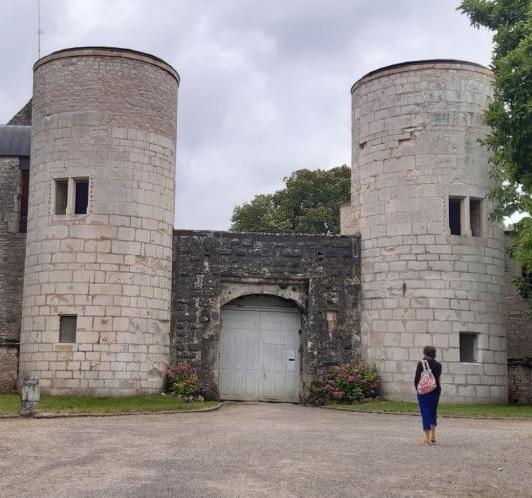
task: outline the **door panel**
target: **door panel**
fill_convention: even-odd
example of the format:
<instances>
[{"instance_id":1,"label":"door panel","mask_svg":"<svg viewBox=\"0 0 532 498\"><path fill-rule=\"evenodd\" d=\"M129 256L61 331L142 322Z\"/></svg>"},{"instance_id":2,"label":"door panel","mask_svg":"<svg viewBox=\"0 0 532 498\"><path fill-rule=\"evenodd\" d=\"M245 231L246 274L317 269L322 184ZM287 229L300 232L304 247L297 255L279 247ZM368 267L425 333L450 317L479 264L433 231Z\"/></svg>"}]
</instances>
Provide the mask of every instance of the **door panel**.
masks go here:
<instances>
[{"instance_id":1,"label":"door panel","mask_svg":"<svg viewBox=\"0 0 532 498\"><path fill-rule=\"evenodd\" d=\"M299 332L301 324L300 312L291 308L249 307L242 306L238 308L225 307L222 311L222 321L220 345L220 397L224 399L247 400L290 401L297 402L299 394L300 348Z\"/></svg>"},{"instance_id":2,"label":"door panel","mask_svg":"<svg viewBox=\"0 0 532 498\"><path fill-rule=\"evenodd\" d=\"M241 399L258 400L260 391L259 377L260 373L257 363L260 342L257 332L259 324L258 312L252 311L244 311L224 310L222 317L222 332L220 346L220 396L226 399Z\"/></svg>"}]
</instances>

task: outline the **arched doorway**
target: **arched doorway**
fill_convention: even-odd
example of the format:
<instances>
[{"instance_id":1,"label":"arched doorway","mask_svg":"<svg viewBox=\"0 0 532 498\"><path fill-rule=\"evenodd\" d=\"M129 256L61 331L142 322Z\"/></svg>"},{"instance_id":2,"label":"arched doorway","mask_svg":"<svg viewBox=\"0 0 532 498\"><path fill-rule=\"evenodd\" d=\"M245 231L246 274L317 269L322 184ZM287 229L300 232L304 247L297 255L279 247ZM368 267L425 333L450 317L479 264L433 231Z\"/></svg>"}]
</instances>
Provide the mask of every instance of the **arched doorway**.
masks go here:
<instances>
[{"instance_id":1,"label":"arched doorway","mask_svg":"<svg viewBox=\"0 0 532 498\"><path fill-rule=\"evenodd\" d=\"M263 295L250 295L233 300L222 308L221 319L219 390L220 399L233 400L243 400L282 401L295 402L299 401L301 312L291 302L275 296Z\"/></svg>"}]
</instances>

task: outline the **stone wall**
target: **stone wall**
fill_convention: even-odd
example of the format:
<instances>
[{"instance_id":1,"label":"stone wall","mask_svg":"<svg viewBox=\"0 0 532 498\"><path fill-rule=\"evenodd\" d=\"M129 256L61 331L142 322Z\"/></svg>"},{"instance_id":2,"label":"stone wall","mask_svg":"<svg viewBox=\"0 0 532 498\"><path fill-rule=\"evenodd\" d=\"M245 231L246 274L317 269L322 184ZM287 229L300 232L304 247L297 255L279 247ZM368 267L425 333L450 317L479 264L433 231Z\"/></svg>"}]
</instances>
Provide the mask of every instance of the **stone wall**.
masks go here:
<instances>
[{"instance_id":1,"label":"stone wall","mask_svg":"<svg viewBox=\"0 0 532 498\"><path fill-rule=\"evenodd\" d=\"M20 362L20 378L29 375L39 376L43 392L53 394L135 394L159 391L163 385L169 350L171 273L175 186L175 165L178 75L169 65L154 57L134 51L115 49L81 48L57 52L39 60L34 67L34 79L30 191ZM65 315L78 316L75 342L59 342L60 319ZM86 213L75 213L75 181L80 178L90 182ZM69 195L65 214L56 212L57 180L67 179Z\"/></svg>"},{"instance_id":2,"label":"stone wall","mask_svg":"<svg viewBox=\"0 0 532 498\"><path fill-rule=\"evenodd\" d=\"M20 336L25 245L26 233L18 233L19 227L19 217L21 176L18 157L0 157L0 303L0 392L13 390L17 376L18 358L18 345Z\"/></svg>"},{"instance_id":3,"label":"stone wall","mask_svg":"<svg viewBox=\"0 0 532 498\"><path fill-rule=\"evenodd\" d=\"M24 271L25 233L19 233L20 175L19 158L15 157L0 158L0 292L0 343L7 341L18 343L20 334L23 277Z\"/></svg>"},{"instance_id":4,"label":"stone wall","mask_svg":"<svg viewBox=\"0 0 532 498\"><path fill-rule=\"evenodd\" d=\"M346 233L360 232L362 247L362 344L365 355L382 372L384 396L393 399L411 399L415 396L412 384L413 371L425 345L435 345L443 362L443 398L450 402L504 402L507 398L507 373L504 295L504 245L502 229L487 220L489 208L486 196L490 182L487 152L477 141L488 132L481 118L491 93L491 72L478 65L456 61L423 61L396 65L373 72L358 81L352 88L353 135L352 196L351 208L341 211L345 217L348 213L355 220L341 224ZM477 334L476 361L467 363L460 360L459 336L461 332ZM450 197L461 198L461 235L451 235L449 223L449 201ZM481 199L480 235L474 235L469 213L470 201Z\"/></svg>"},{"instance_id":5,"label":"stone wall","mask_svg":"<svg viewBox=\"0 0 532 498\"><path fill-rule=\"evenodd\" d=\"M532 321L526 315L528 310L526 301L519 293L513 282L515 278L521 276L520 266L507 255L505 261L506 265L505 282L505 298L507 310L507 320L506 324L507 332L508 359L527 358L532 358ZM507 242L511 243L510 237L508 234Z\"/></svg>"},{"instance_id":6,"label":"stone wall","mask_svg":"<svg viewBox=\"0 0 532 498\"><path fill-rule=\"evenodd\" d=\"M18 361L19 351L18 346L12 345L0 345L0 393L6 393L15 392L17 388L18 371Z\"/></svg>"},{"instance_id":7,"label":"stone wall","mask_svg":"<svg viewBox=\"0 0 532 498\"><path fill-rule=\"evenodd\" d=\"M250 294L269 294L293 300L302 312L303 327L302 336L302 393L306 392L311 381L328 367L359 357L359 342L360 338L358 302L359 288L359 242L357 238L338 236L259 234L178 230L174 232L174 268L173 272L171 352L173 362L188 361L198 368L203 382L209 384L211 396L217 397L218 362L221 307L237 297Z\"/></svg>"},{"instance_id":8,"label":"stone wall","mask_svg":"<svg viewBox=\"0 0 532 498\"><path fill-rule=\"evenodd\" d=\"M525 403L532 404L532 321L526 314L528 310L526 301L519 293L513 282L516 277L521 276L520 266L507 255L506 260L506 274L505 297L507 309L507 320L506 324L507 332L508 358L509 396L510 403ZM511 233L507 233L507 243L511 244Z\"/></svg>"},{"instance_id":9,"label":"stone wall","mask_svg":"<svg viewBox=\"0 0 532 498\"><path fill-rule=\"evenodd\" d=\"M512 358L508 360L509 392L509 402L516 404L532 404L532 357L526 358Z\"/></svg>"}]
</instances>

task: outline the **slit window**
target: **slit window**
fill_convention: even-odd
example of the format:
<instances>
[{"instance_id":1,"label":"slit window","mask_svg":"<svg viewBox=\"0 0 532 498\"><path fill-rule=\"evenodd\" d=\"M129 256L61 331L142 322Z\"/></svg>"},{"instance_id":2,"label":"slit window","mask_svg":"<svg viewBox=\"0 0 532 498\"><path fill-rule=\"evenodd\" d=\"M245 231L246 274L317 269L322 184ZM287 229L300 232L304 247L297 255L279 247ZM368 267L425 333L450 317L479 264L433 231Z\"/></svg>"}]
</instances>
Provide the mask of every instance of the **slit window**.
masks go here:
<instances>
[{"instance_id":1,"label":"slit window","mask_svg":"<svg viewBox=\"0 0 532 498\"><path fill-rule=\"evenodd\" d=\"M60 215L66 214L68 197L68 179L56 179L55 182L55 214Z\"/></svg>"},{"instance_id":2,"label":"slit window","mask_svg":"<svg viewBox=\"0 0 532 498\"><path fill-rule=\"evenodd\" d=\"M470 224L472 236L480 237L482 234L482 201L479 199L470 199Z\"/></svg>"},{"instance_id":3,"label":"slit window","mask_svg":"<svg viewBox=\"0 0 532 498\"><path fill-rule=\"evenodd\" d=\"M20 199L19 222L19 233L27 233L28 202L29 190L29 170L21 170L20 185L21 192Z\"/></svg>"},{"instance_id":4,"label":"slit window","mask_svg":"<svg viewBox=\"0 0 532 498\"><path fill-rule=\"evenodd\" d=\"M60 317L59 343L76 343L76 337L77 315L64 315Z\"/></svg>"},{"instance_id":5,"label":"slit window","mask_svg":"<svg viewBox=\"0 0 532 498\"><path fill-rule=\"evenodd\" d=\"M449 226L451 235L461 235L462 231L461 223L462 213L462 199L450 197L449 200Z\"/></svg>"},{"instance_id":6,"label":"slit window","mask_svg":"<svg viewBox=\"0 0 532 498\"><path fill-rule=\"evenodd\" d=\"M88 205L89 185L89 179L76 179L74 183L75 183L75 214L86 214Z\"/></svg>"},{"instance_id":7,"label":"slit window","mask_svg":"<svg viewBox=\"0 0 532 498\"><path fill-rule=\"evenodd\" d=\"M462 332L459 339L460 347L460 362L471 363L478 362L477 346L478 340L478 334L474 333L470 333Z\"/></svg>"}]
</instances>

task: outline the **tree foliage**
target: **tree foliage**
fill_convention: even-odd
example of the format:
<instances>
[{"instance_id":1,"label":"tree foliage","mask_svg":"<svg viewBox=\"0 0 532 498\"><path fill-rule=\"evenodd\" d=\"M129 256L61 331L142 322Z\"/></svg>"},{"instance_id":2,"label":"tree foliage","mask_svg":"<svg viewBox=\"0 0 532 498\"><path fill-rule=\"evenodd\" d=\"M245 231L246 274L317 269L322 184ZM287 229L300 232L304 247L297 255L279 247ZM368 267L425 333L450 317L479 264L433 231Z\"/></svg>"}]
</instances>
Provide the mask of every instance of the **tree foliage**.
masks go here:
<instances>
[{"instance_id":1,"label":"tree foliage","mask_svg":"<svg viewBox=\"0 0 532 498\"><path fill-rule=\"evenodd\" d=\"M491 133L482 141L491 152L491 174L493 181L490 197L494 203L493 217L498 218L511 215L516 212L532 213L532 0L463 0L458 9L468 15L472 25L476 27L485 27L494 32L494 48L491 65L494 75L494 95L485 115L486 122L491 128ZM526 215L517 225L512 254L525 270L532 270L532 219Z\"/></svg>"},{"instance_id":2,"label":"tree foliage","mask_svg":"<svg viewBox=\"0 0 532 498\"><path fill-rule=\"evenodd\" d=\"M237 232L304 233L334 234L340 232L340 206L348 202L350 198L350 181L351 171L348 166L345 165L327 170L313 170L301 169L284 178L285 188L272 194L259 194L251 201L235 207L232 218L231 230Z\"/></svg>"}]
</instances>

